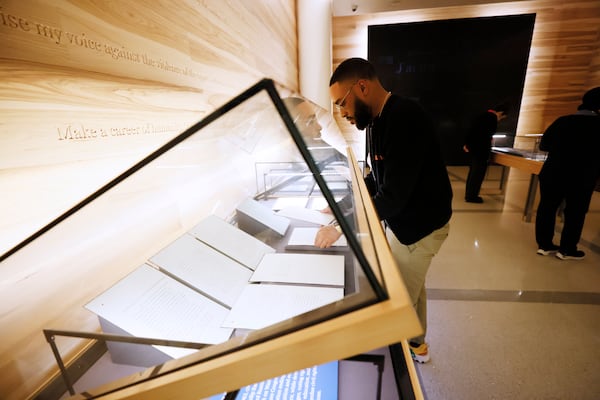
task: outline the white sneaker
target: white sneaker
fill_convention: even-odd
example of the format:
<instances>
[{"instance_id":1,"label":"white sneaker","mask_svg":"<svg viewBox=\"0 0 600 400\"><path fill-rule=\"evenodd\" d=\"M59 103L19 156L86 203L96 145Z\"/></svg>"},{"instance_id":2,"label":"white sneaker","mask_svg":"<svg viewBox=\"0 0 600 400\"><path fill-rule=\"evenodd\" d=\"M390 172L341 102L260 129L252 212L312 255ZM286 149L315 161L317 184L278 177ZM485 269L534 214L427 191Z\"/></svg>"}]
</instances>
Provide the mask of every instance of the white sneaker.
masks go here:
<instances>
[{"instance_id":1,"label":"white sneaker","mask_svg":"<svg viewBox=\"0 0 600 400\"><path fill-rule=\"evenodd\" d=\"M426 363L430 361L430 358L428 350L428 345L425 343L421 344L416 347L412 345L414 344L409 343L409 346L413 360L419 363Z\"/></svg>"}]
</instances>

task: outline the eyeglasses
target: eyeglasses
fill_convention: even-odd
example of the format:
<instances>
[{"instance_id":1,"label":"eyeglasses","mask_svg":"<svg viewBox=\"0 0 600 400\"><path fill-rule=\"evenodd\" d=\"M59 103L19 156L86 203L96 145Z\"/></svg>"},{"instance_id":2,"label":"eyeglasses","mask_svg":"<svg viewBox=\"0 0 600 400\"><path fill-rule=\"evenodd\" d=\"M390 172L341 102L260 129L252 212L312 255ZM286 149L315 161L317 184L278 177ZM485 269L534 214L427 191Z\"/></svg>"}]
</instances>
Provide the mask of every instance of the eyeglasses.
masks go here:
<instances>
[{"instance_id":1,"label":"eyeglasses","mask_svg":"<svg viewBox=\"0 0 600 400\"><path fill-rule=\"evenodd\" d=\"M357 81L353 83L345 94L342 98L338 103L335 103L335 106L340 110L345 107L345 105L346 99L352 90L354 86L359 82Z\"/></svg>"}]
</instances>

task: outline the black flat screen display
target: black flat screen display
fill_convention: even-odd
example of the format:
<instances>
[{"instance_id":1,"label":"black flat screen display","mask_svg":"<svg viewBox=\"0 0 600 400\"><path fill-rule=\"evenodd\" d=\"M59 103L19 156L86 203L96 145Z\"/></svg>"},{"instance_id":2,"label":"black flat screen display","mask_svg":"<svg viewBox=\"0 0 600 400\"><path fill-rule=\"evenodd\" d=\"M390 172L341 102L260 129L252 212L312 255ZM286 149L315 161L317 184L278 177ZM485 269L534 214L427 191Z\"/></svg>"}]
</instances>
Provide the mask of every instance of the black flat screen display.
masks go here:
<instances>
[{"instance_id":1,"label":"black flat screen display","mask_svg":"<svg viewBox=\"0 0 600 400\"><path fill-rule=\"evenodd\" d=\"M516 130L535 19L535 14L459 19L368 26L368 58L375 65L383 85L389 90L418 100L433 116L441 139L445 160L448 165L465 165L468 161L462 150L463 139L474 115L504 101L510 102L511 109L510 116L499 123L498 132L506 134L507 139L499 139L496 144L512 146Z\"/></svg>"}]
</instances>

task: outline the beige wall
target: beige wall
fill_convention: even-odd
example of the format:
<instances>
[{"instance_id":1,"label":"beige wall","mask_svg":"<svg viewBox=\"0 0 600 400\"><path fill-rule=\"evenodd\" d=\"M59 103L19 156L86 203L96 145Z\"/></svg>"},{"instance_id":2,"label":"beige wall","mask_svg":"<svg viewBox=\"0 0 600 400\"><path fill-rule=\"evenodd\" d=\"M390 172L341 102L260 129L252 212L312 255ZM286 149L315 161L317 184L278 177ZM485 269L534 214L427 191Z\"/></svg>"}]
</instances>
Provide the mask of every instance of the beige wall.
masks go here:
<instances>
[{"instance_id":1,"label":"beige wall","mask_svg":"<svg viewBox=\"0 0 600 400\"><path fill-rule=\"evenodd\" d=\"M489 16L536 13L536 20L517 130L516 145L528 145L522 135L542 132L549 123L558 116L575 110L584 91L600 84L600 2L596 0L534 0L530 1L504 2L497 3L389 12L351 16L333 17L333 63L334 69L345 57L367 57L367 29L368 25ZM361 135L352 127L338 117L338 123L349 140L362 141Z\"/></svg>"},{"instance_id":2,"label":"beige wall","mask_svg":"<svg viewBox=\"0 0 600 400\"><path fill-rule=\"evenodd\" d=\"M241 1L229 6L217 0L203 2L177 1L155 4L149 9L146 2L108 1L18 1L0 0L0 39L2 47L0 102L2 113L0 139L0 183L4 187L16 187L3 201L7 205L0 210L0 254L7 250L37 228L127 166L263 77L270 77L294 90L298 88L297 49L294 1ZM86 171L84 182L81 171Z\"/></svg>"},{"instance_id":3,"label":"beige wall","mask_svg":"<svg viewBox=\"0 0 600 400\"><path fill-rule=\"evenodd\" d=\"M284 0L224 2L220 0L195 1L183 0L162 2L87 0L72 1L0 0L0 189L0 255L5 252L161 144L263 77L269 77L293 90L298 89L298 69L295 0ZM0 399L22 399L31 394L57 370L51 351L42 334L44 328L97 330L97 319L81 312L82 299L89 298L84 280L74 280L68 270L77 266L63 266L60 271L32 271L23 266L19 272L0 262ZM63 354L73 353L79 346L66 346Z\"/></svg>"}]
</instances>

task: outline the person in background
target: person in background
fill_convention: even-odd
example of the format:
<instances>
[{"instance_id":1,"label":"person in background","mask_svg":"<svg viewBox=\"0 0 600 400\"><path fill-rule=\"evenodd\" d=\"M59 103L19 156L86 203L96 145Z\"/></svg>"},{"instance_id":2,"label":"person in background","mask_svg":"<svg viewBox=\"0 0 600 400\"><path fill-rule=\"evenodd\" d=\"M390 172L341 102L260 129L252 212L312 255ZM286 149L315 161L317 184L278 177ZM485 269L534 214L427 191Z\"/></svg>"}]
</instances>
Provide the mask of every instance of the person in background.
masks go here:
<instances>
[{"instance_id":1,"label":"person in background","mask_svg":"<svg viewBox=\"0 0 600 400\"><path fill-rule=\"evenodd\" d=\"M577 248L592 195L600 175L600 157L598 153L600 146L600 86L586 92L576 113L559 117L544 132L539 146L541 150L549 152L539 175L540 191L540 200L537 211L535 227L536 241L538 245L537 253L541 255L555 254L561 260L582 260L586 254ZM557 211L564 201L564 222L558 247L553 241Z\"/></svg>"},{"instance_id":2,"label":"person in background","mask_svg":"<svg viewBox=\"0 0 600 400\"><path fill-rule=\"evenodd\" d=\"M507 103L502 103L493 108L479 114L475 117L465 139L463 150L470 155L470 166L466 182L465 197L465 202L478 203L483 203L483 199L479 195L480 190L488 167L492 144L492 137L496 133L498 122L507 117L509 111L509 107Z\"/></svg>"},{"instance_id":3,"label":"person in background","mask_svg":"<svg viewBox=\"0 0 600 400\"><path fill-rule=\"evenodd\" d=\"M366 130L366 142L371 169L365 180L372 200L379 217L385 224L385 233L392 252L424 331L423 335L408 340L414 361L422 363L429 361L430 357L425 337L427 326L427 317L425 279L432 259L448 236L451 213L452 189L432 120L418 103L387 91L380 82L373 66L369 61L359 58L350 58L340 64L330 78L330 96L344 118L361 130ZM323 248L331 246L341 235L335 227L330 225L320 228L315 239L315 246Z\"/></svg>"},{"instance_id":4,"label":"person in background","mask_svg":"<svg viewBox=\"0 0 600 400\"><path fill-rule=\"evenodd\" d=\"M309 101L299 97L291 96L282 99L285 106L304 139L307 148L328 146L336 150L340 157L346 160L346 141L339 130L323 129L319 121L317 114L317 107Z\"/></svg>"},{"instance_id":5,"label":"person in background","mask_svg":"<svg viewBox=\"0 0 600 400\"><path fill-rule=\"evenodd\" d=\"M322 128L318 120L313 106L307 101L299 97L287 97L282 99L285 106L290 113L294 123L297 126L305 141L307 146L311 146L321 142L321 132Z\"/></svg>"}]
</instances>

